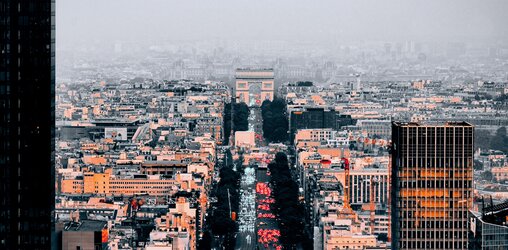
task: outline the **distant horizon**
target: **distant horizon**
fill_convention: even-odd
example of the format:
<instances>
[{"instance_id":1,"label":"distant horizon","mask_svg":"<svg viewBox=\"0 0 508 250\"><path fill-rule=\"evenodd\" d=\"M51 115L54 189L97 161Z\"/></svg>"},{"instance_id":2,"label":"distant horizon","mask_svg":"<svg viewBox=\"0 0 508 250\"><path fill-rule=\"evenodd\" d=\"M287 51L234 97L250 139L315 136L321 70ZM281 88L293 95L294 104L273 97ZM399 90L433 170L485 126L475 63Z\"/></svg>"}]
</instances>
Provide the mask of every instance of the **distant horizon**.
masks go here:
<instances>
[{"instance_id":1,"label":"distant horizon","mask_svg":"<svg viewBox=\"0 0 508 250\"><path fill-rule=\"evenodd\" d=\"M282 0L275 2L265 0L257 1L236 1L226 0L215 2L150 0L146 1L124 0L84 0L80 1L60 1L57 5L57 47L63 49L84 44L113 44L117 42L135 43L156 42L168 42L172 43L214 41L241 42L257 42L278 41L294 43L313 43L330 46L330 45L369 42L401 42L405 41L426 42L466 42L495 43L505 47L508 40L508 31L505 27L508 17L505 13L508 8L508 1L402 1L398 0L382 1L323 1L318 5L310 2Z\"/></svg>"}]
</instances>

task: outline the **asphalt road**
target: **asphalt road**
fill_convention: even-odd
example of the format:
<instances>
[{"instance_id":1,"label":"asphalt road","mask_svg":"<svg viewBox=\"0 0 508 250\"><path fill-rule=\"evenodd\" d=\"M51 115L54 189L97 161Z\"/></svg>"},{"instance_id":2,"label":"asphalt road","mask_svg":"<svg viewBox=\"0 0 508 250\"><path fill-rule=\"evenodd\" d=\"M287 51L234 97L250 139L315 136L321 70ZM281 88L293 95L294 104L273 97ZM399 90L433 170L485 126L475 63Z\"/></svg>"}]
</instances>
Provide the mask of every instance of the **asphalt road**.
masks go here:
<instances>
[{"instance_id":1,"label":"asphalt road","mask_svg":"<svg viewBox=\"0 0 508 250\"><path fill-rule=\"evenodd\" d=\"M251 113L249 117L249 121L250 127L249 125L249 130L253 131L258 135L255 140L257 146L259 147L266 146L267 144L263 137L263 133L262 129L263 125L262 122L261 108L255 107L251 107Z\"/></svg>"},{"instance_id":2,"label":"asphalt road","mask_svg":"<svg viewBox=\"0 0 508 250\"><path fill-rule=\"evenodd\" d=\"M254 171L255 179L249 185L242 176L241 190L243 199L240 204L239 221L239 231L236 238L236 249L276 249L276 244L272 243L268 244L258 243L258 229L270 229L278 230L278 224L276 218L259 218L256 216L260 213L267 214L274 214L270 211L266 211L258 208L260 201L271 197L262 194L256 193L256 183L264 183L269 185L270 177L267 173L267 168L261 168ZM256 144L259 148L267 145L262 136L262 121L261 108L251 107L251 113L249 117L249 130L255 131L258 136L256 138ZM255 199L254 203L250 202L246 197L253 198ZM255 224L253 225L247 226L247 224Z\"/></svg>"},{"instance_id":3,"label":"asphalt road","mask_svg":"<svg viewBox=\"0 0 508 250\"><path fill-rule=\"evenodd\" d=\"M236 239L236 249L256 249L256 233L254 224L256 219L255 194L255 172L253 168L249 168L251 169L246 169L244 175L242 176L240 189L241 195L240 206L239 210L238 219L239 228Z\"/></svg>"},{"instance_id":4,"label":"asphalt road","mask_svg":"<svg viewBox=\"0 0 508 250\"><path fill-rule=\"evenodd\" d=\"M240 188L242 197L240 203L238 218L239 229L236 238L236 249L258 249L257 238L257 206L255 186L258 180L256 172L252 172L254 179L249 182L245 177L245 173L242 179ZM263 146L262 129L262 122L261 109L259 108L251 107L249 118L249 130L254 131L258 134L255 141L257 146ZM268 182L269 179L265 172L263 182Z\"/></svg>"},{"instance_id":5,"label":"asphalt road","mask_svg":"<svg viewBox=\"0 0 508 250\"><path fill-rule=\"evenodd\" d=\"M272 219L270 218L256 218L256 232L260 229L274 229L278 230L278 224L276 218ZM268 172L266 168L259 168L256 174L258 183L263 183L263 182L268 184L270 180L270 176L266 173ZM258 205L260 204L259 200L270 198L274 197L269 197L265 195L260 194L256 194L256 204L257 214L262 213L273 213L270 211L259 210ZM267 246L258 242L257 246L259 250L260 249L275 249L275 244L270 244Z\"/></svg>"}]
</instances>

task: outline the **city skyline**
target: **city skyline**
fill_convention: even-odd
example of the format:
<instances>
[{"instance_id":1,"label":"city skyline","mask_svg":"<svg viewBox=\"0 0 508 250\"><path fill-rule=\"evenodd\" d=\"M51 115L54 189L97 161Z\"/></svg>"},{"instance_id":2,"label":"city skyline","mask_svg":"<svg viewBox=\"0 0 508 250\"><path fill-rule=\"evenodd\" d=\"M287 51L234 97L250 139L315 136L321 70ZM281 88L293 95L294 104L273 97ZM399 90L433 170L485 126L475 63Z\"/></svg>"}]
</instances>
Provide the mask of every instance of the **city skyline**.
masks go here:
<instances>
[{"instance_id":1,"label":"city skyline","mask_svg":"<svg viewBox=\"0 0 508 250\"><path fill-rule=\"evenodd\" d=\"M106 0L60 1L11 0L0 2L0 249L124 250L315 249L322 250L351 249L440 249L483 250L508 248L508 32L507 1L432 1L288 1L162 1Z\"/></svg>"}]
</instances>

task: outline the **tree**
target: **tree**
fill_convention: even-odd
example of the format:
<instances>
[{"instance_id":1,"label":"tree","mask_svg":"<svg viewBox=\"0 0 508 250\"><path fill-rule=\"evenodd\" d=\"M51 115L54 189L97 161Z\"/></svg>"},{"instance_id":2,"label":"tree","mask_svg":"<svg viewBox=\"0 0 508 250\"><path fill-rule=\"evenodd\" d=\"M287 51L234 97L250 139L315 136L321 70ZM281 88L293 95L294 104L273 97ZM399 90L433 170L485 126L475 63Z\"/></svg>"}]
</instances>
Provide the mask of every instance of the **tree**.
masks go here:
<instances>
[{"instance_id":1,"label":"tree","mask_svg":"<svg viewBox=\"0 0 508 250\"><path fill-rule=\"evenodd\" d=\"M207 218L207 222L213 234L223 236L222 242L225 249L234 249L235 243L234 233L236 232L237 228L236 222L232 220L230 211L238 212L240 198L239 189L240 185L239 184L240 174L232 169L233 161L230 159L227 164L221 168L219 173L220 181L211 192L211 196L217 197L217 202L213 204L210 214ZM229 149L226 153L226 157L232 157Z\"/></svg>"},{"instance_id":2,"label":"tree","mask_svg":"<svg viewBox=\"0 0 508 250\"><path fill-rule=\"evenodd\" d=\"M210 250L212 246L211 244L212 238L209 231L205 231L202 238L199 240L198 249L199 250Z\"/></svg>"},{"instance_id":3,"label":"tree","mask_svg":"<svg viewBox=\"0 0 508 250\"><path fill-rule=\"evenodd\" d=\"M224 163L224 167L232 168L234 163L233 164L233 159L232 154L230 148L228 148L225 153L225 158L226 158Z\"/></svg>"},{"instance_id":4,"label":"tree","mask_svg":"<svg viewBox=\"0 0 508 250\"><path fill-rule=\"evenodd\" d=\"M286 112L286 105L285 101L281 98L275 98L273 101L265 100L262 104L261 108L263 121L263 134L266 139L271 142L284 142L288 140L288 126L289 128L288 118Z\"/></svg>"},{"instance_id":5,"label":"tree","mask_svg":"<svg viewBox=\"0 0 508 250\"><path fill-rule=\"evenodd\" d=\"M243 175L245 170L243 165L244 161L244 159L243 152L239 151L239 155L237 160L235 160L236 171L241 174Z\"/></svg>"},{"instance_id":6,"label":"tree","mask_svg":"<svg viewBox=\"0 0 508 250\"><path fill-rule=\"evenodd\" d=\"M246 103L241 102L243 103L235 103L234 106L233 119L234 127L234 131L246 131L248 130L248 126L249 108Z\"/></svg>"},{"instance_id":7,"label":"tree","mask_svg":"<svg viewBox=\"0 0 508 250\"><path fill-rule=\"evenodd\" d=\"M487 130L483 130L479 129L475 131L474 140L475 138L475 149L479 149L477 148L484 149L489 149L490 147L490 142L492 137L489 131Z\"/></svg>"},{"instance_id":8,"label":"tree","mask_svg":"<svg viewBox=\"0 0 508 250\"><path fill-rule=\"evenodd\" d=\"M484 165L483 164L483 163L477 160L474 160L474 170L483 170Z\"/></svg>"},{"instance_id":9,"label":"tree","mask_svg":"<svg viewBox=\"0 0 508 250\"><path fill-rule=\"evenodd\" d=\"M496 132L495 136L492 139L490 143L490 148L493 149L503 151L504 153L508 153L508 140L506 127L500 127Z\"/></svg>"},{"instance_id":10,"label":"tree","mask_svg":"<svg viewBox=\"0 0 508 250\"><path fill-rule=\"evenodd\" d=\"M481 175L482 179L489 181L492 181L494 179L493 175L491 171L484 171Z\"/></svg>"},{"instance_id":11,"label":"tree","mask_svg":"<svg viewBox=\"0 0 508 250\"><path fill-rule=\"evenodd\" d=\"M236 230L236 222L232 221L229 214L229 210L224 208L225 207L219 207L213 211L213 215L211 218L211 226L212 232L216 235L225 235Z\"/></svg>"},{"instance_id":12,"label":"tree","mask_svg":"<svg viewBox=\"0 0 508 250\"><path fill-rule=\"evenodd\" d=\"M305 242L304 235L304 224L303 220L304 216L303 212L304 210L302 205L299 201L299 190L298 185L292 178L288 163L287 155L281 152L280 152L275 155L275 159L268 166L271 173L271 181L273 188L273 194L275 201L274 205L272 208L274 212L278 215L279 221L279 227L281 231L281 235L280 239L282 244L287 248L292 249L298 244Z\"/></svg>"},{"instance_id":13,"label":"tree","mask_svg":"<svg viewBox=\"0 0 508 250\"><path fill-rule=\"evenodd\" d=\"M219 175L221 179L220 178L219 186L232 185L234 186L238 184L239 176L239 174L230 168L222 168Z\"/></svg>"},{"instance_id":14,"label":"tree","mask_svg":"<svg viewBox=\"0 0 508 250\"><path fill-rule=\"evenodd\" d=\"M282 152L278 152L275 156L275 163L276 161L277 165L279 165L283 167L287 167L288 163L287 156L286 154Z\"/></svg>"}]
</instances>

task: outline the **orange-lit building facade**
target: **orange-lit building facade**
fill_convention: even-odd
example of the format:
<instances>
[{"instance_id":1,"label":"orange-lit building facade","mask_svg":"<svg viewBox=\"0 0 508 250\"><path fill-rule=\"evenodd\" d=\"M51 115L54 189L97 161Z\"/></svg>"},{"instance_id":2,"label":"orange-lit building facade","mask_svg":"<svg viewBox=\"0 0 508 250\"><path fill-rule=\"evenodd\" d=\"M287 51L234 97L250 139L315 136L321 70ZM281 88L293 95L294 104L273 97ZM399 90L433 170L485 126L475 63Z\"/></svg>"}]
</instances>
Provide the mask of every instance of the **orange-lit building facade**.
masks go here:
<instances>
[{"instance_id":1,"label":"orange-lit building facade","mask_svg":"<svg viewBox=\"0 0 508 250\"><path fill-rule=\"evenodd\" d=\"M413 123L392 123L392 169L391 173L392 183L392 249L468 249L468 211L472 204L473 182L473 143L474 127L470 124L463 122L459 123L448 123L436 125Z\"/></svg>"},{"instance_id":2,"label":"orange-lit building facade","mask_svg":"<svg viewBox=\"0 0 508 250\"><path fill-rule=\"evenodd\" d=\"M153 196L165 196L175 192L180 186L177 180L156 178L157 179L146 178L118 179L112 178L110 173L99 173L85 172L82 179L65 179L61 181L61 192L65 194L94 194L117 195L124 195L147 194Z\"/></svg>"}]
</instances>

